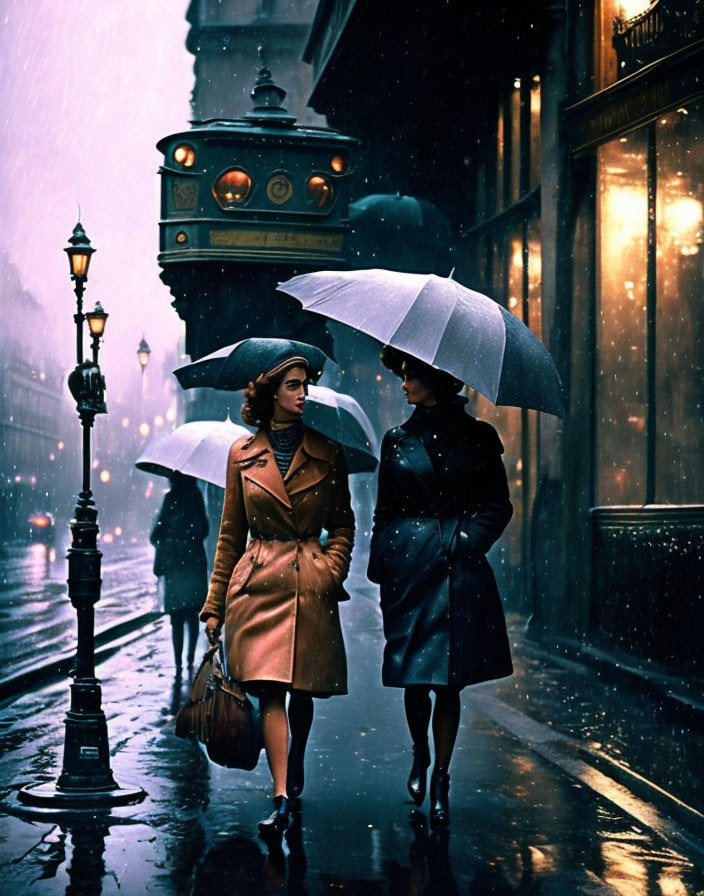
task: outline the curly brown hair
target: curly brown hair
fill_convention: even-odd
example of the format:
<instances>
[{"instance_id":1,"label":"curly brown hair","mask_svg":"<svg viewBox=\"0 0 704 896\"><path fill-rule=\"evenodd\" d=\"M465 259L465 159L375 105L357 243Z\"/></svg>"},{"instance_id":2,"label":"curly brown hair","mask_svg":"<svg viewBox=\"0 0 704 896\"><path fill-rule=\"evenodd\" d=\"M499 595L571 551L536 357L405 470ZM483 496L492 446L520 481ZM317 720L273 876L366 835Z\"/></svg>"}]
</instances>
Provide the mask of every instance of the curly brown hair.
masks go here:
<instances>
[{"instance_id":1,"label":"curly brown hair","mask_svg":"<svg viewBox=\"0 0 704 896\"><path fill-rule=\"evenodd\" d=\"M440 370L408 354L389 345L384 345L380 354L380 361L399 378L404 378L404 364L406 375L420 380L437 394L440 398L453 396L462 390L463 386L462 382L447 372Z\"/></svg>"},{"instance_id":2,"label":"curly brown hair","mask_svg":"<svg viewBox=\"0 0 704 896\"><path fill-rule=\"evenodd\" d=\"M274 396L288 371L293 367L307 367L303 362L297 360L274 374L260 374L255 380L250 382L243 394L245 400L241 410L241 417L246 424L260 428L267 427L274 413Z\"/></svg>"}]
</instances>

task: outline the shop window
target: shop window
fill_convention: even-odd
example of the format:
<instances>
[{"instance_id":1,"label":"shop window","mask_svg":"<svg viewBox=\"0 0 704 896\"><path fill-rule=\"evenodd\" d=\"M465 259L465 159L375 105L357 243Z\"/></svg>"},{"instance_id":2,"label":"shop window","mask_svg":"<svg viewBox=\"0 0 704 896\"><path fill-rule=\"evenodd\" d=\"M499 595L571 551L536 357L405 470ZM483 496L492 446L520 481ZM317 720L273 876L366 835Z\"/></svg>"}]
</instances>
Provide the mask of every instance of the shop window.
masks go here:
<instances>
[{"instance_id":1,"label":"shop window","mask_svg":"<svg viewBox=\"0 0 704 896\"><path fill-rule=\"evenodd\" d=\"M539 217L530 222L528 230L528 268L527 287L528 309L528 325L539 339L543 340L542 325L542 267L541 244L541 223Z\"/></svg>"},{"instance_id":2,"label":"shop window","mask_svg":"<svg viewBox=\"0 0 704 896\"><path fill-rule=\"evenodd\" d=\"M540 131L541 92L539 75L534 75L531 81L530 88L530 148L529 171L529 186L531 190L535 189L540 181L540 150L541 146Z\"/></svg>"},{"instance_id":3,"label":"shop window","mask_svg":"<svg viewBox=\"0 0 704 896\"><path fill-rule=\"evenodd\" d=\"M655 131L657 158L656 190L657 260L656 361L655 365L656 395L655 500L659 503L685 503L704 502L704 465L702 450L704 443L704 274L704 102L672 112L658 120Z\"/></svg>"},{"instance_id":4,"label":"shop window","mask_svg":"<svg viewBox=\"0 0 704 896\"><path fill-rule=\"evenodd\" d=\"M520 198L521 192L522 131L521 126L521 78L516 78L511 89L509 106L510 112L510 178L508 186L508 204L513 204Z\"/></svg>"},{"instance_id":5,"label":"shop window","mask_svg":"<svg viewBox=\"0 0 704 896\"><path fill-rule=\"evenodd\" d=\"M487 182L496 183L496 196L485 196L495 206L491 214L503 212L540 185L540 122L541 94L540 79L538 75L527 75L511 79L502 92L498 107L496 122L496 135L495 180L487 178Z\"/></svg>"},{"instance_id":6,"label":"shop window","mask_svg":"<svg viewBox=\"0 0 704 896\"><path fill-rule=\"evenodd\" d=\"M646 440L646 357L647 219L647 131L643 129L628 136L604 145L598 152L598 286L596 374L597 429L597 501L601 504L630 504L643 502L645 490Z\"/></svg>"},{"instance_id":7,"label":"shop window","mask_svg":"<svg viewBox=\"0 0 704 896\"><path fill-rule=\"evenodd\" d=\"M597 502L603 504L704 503L704 457L700 448L704 440L704 318L701 299L704 290L702 259L704 240L704 102L671 112L646 128L599 148L598 286L596 397Z\"/></svg>"},{"instance_id":8,"label":"shop window","mask_svg":"<svg viewBox=\"0 0 704 896\"><path fill-rule=\"evenodd\" d=\"M504 140L504 107L502 102L499 106L497 124L497 153L496 182L497 212L503 211L504 206L504 167L505 163Z\"/></svg>"}]
</instances>

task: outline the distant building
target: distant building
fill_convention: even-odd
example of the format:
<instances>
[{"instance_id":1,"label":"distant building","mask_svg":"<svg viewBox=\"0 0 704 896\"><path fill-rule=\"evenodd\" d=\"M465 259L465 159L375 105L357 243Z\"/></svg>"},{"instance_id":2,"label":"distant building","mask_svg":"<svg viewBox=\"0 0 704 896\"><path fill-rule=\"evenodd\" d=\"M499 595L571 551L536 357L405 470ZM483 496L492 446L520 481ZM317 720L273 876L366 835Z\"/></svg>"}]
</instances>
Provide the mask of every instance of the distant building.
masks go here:
<instances>
[{"instance_id":1,"label":"distant building","mask_svg":"<svg viewBox=\"0 0 704 896\"><path fill-rule=\"evenodd\" d=\"M70 418L70 399L64 389L64 372L52 339L51 321L38 301L22 287L18 273L5 254L0 254L0 304L3 320L0 334L0 542L27 537L29 516L37 510L70 513L63 472L75 468L72 452L77 443Z\"/></svg>"}]
</instances>

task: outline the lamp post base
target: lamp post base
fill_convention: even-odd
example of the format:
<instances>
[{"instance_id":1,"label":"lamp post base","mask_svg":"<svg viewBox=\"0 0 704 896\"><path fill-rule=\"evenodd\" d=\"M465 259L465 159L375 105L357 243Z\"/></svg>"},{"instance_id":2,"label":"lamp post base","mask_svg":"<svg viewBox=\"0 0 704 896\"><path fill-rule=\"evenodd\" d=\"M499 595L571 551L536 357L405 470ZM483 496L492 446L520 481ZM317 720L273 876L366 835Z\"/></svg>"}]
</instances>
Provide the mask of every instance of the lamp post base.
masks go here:
<instances>
[{"instance_id":1,"label":"lamp post base","mask_svg":"<svg viewBox=\"0 0 704 896\"><path fill-rule=\"evenodd\" d=\"M56 781L37 785L28 785L18 791L18 799L22 804L59 810L83 808L88 809L124 805L140 802L148 795L142 788L130 786L122 787L115 781L111 770L106 719L101 707L101 689L97 678L75 680L71 686L71 707L66 715L63 766L62 772Z\"/></svg>"},{"instance_id":2,"label":"lamp post base","mask_svg":"<svg viewBox=\"0 0 704 896\"><path fill-rule=\"evenodd\" d=\"M17 794L18 800L24 805L60 811L70 809L98 809L113 806L124 806L142 802L148 794L142 788L129 786L123 787L116 785L109 789L94 788L70 789L59 788L55 781L38 785L29 785L20 789Z\"/></svg>"}]
</instances>

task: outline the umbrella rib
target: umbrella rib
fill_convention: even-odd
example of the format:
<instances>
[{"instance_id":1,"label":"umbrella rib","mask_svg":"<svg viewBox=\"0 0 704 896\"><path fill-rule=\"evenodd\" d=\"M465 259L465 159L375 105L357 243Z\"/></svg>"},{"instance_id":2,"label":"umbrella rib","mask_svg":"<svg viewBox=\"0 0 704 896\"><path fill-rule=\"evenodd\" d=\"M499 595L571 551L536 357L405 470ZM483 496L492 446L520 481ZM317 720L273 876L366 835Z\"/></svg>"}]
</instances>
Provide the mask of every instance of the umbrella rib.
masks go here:
<instances>
[{"instance_id":1,"label":"umbrella rib","mask_svg":"<svg viewBox=\"0 0 704 896\"><path fill-rule=\"evenodd\" d=\"M394 331L389 338L389 344L404 351L403 345L394 345L394 341L414 308L418 300L429 284L431 275L427 276L426 281L421 290L419 290L417 295L413 302L406 311ZM456 299L455 303L450 306L447 312L443 327L436 339L432 352L427 361L432 365L437 353L437 350L442 340L445 325L452 315L453 310L456 304ZM415 353L408 349L409 353L415 355ZM419 356L420 360L427 360Z\"/></svg>"}]
</instances>

